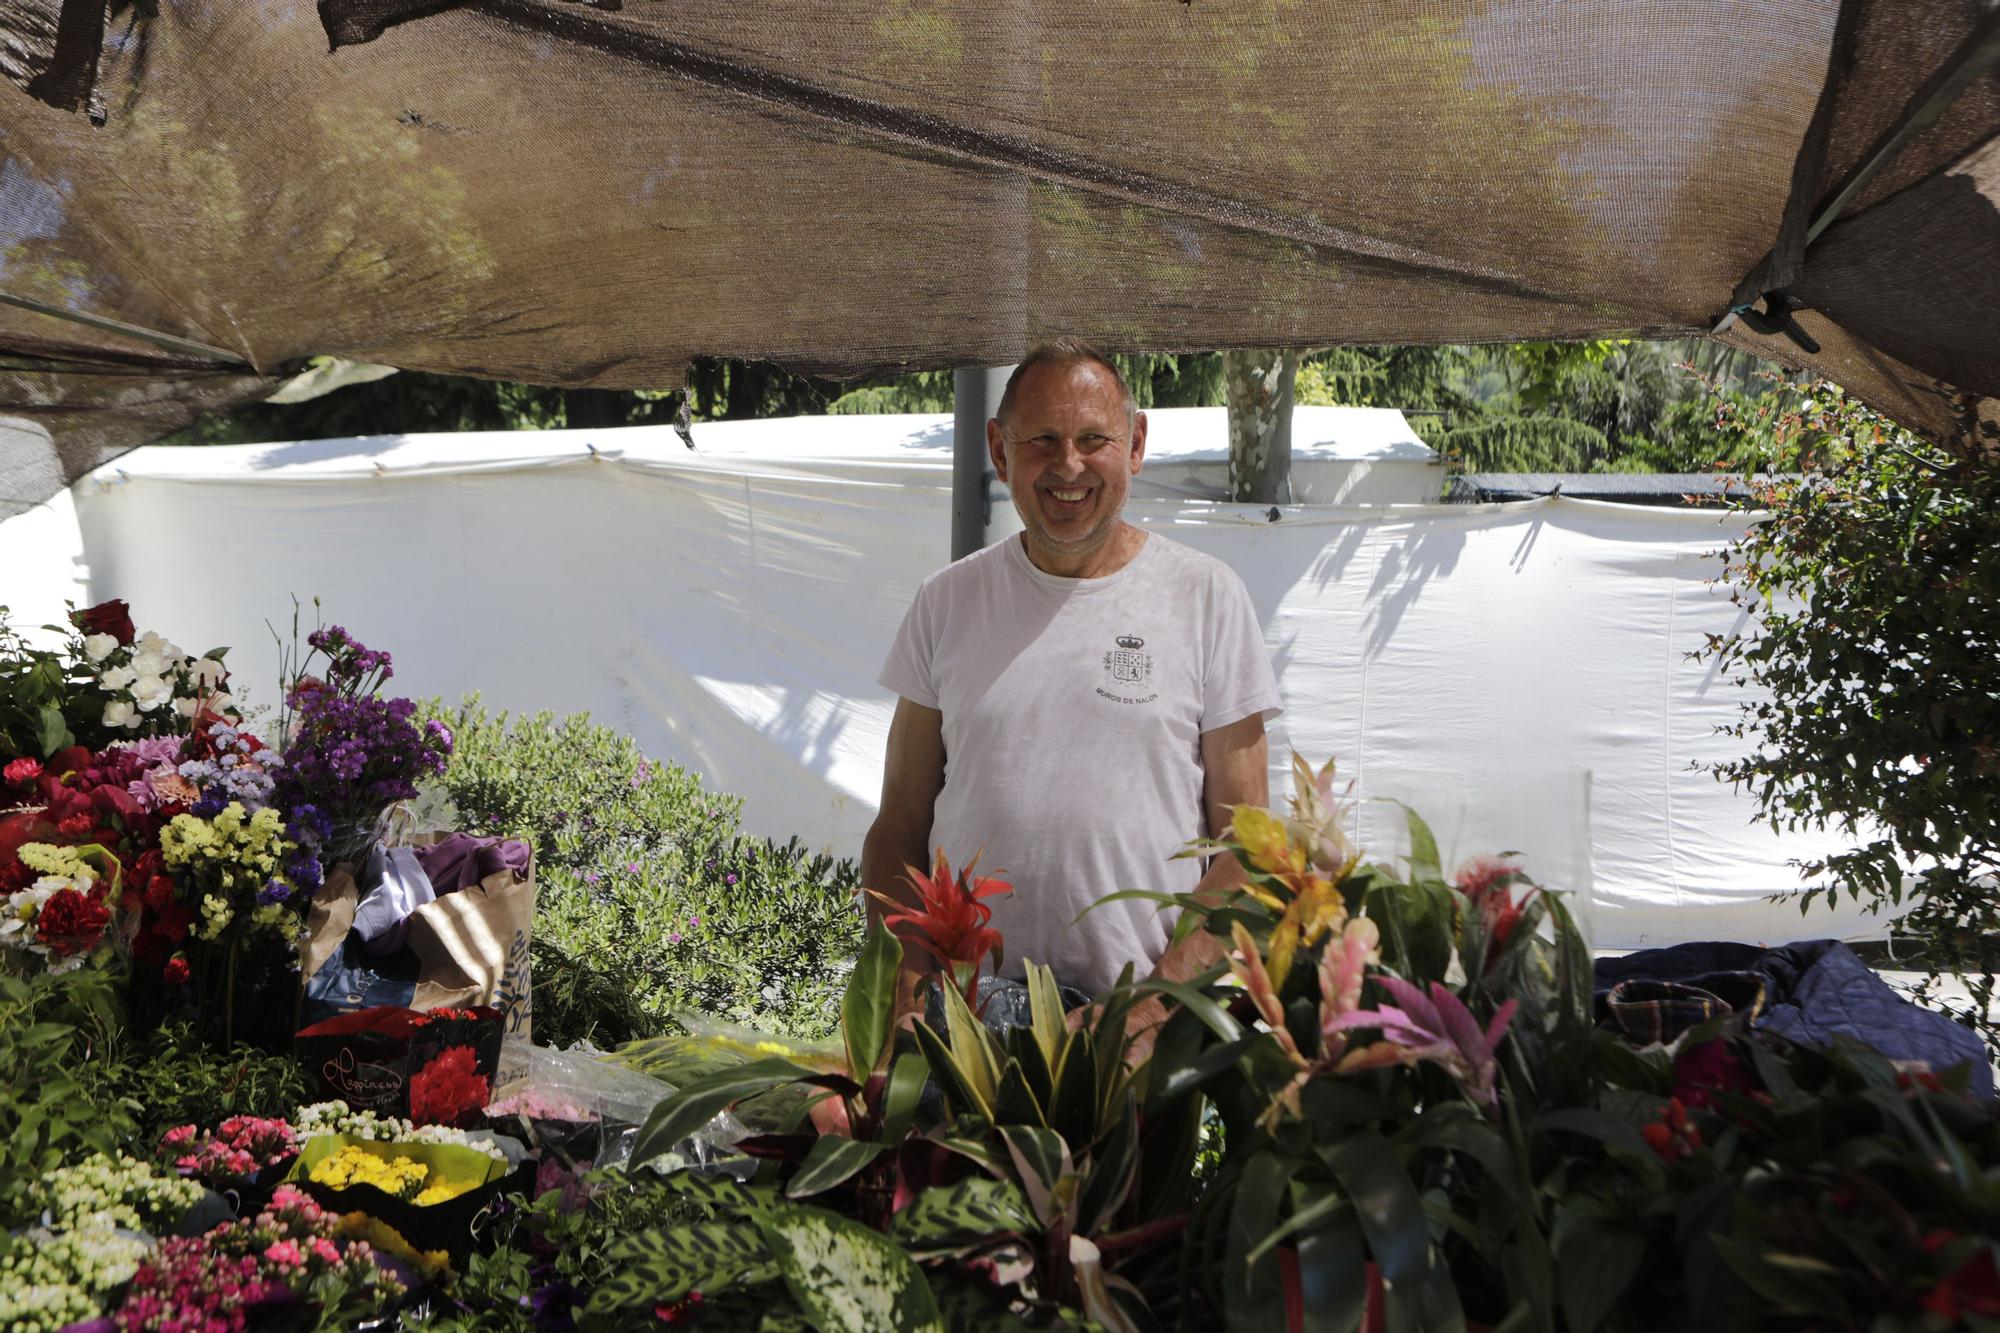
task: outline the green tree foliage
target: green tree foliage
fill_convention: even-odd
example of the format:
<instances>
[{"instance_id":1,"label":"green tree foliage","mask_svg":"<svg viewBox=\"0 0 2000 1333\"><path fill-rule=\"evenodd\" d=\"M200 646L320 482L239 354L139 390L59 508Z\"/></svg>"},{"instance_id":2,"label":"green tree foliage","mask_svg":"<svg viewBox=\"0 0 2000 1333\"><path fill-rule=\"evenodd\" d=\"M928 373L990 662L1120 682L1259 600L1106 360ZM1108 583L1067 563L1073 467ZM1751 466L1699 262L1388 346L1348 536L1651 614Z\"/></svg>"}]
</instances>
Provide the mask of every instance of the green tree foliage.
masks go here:
<instances>
[{"instance_id":1,"label":"green tree foliage","mask_svg":"<svg viewBox=\"0 0 2000 1333\"><path fill-rule=\"evenodd\" d=\"M2000 585L2000 469L1993 454L1952 456L1927 445L1826 383L1794 392L1792 408L1771 420L1743 419L1740 430L1750 442L1768 430L1782 476L1756 488L1755 504L1769 513L1729 550L1728 576L1751 623L1741 634L1712 637L1705 655L1766 693L1731 732L1754 747L1744 757L1716 766L1717 776L1745 786L1779 829L1835 827L1855 845L1804 868L1822 880L1804 902L1847 894L1920 938L1935 982L1943 972L1965 979L1974 1001L1965 1018L2000 1048L1992 1016L2000 900L1993 877L2000 872ZM1720 414L1725 427L1738 422L1740 411L1725 400Z\"/></svg>"},{"instance_id":2,"label":"green tree foliage","mask_svg":"<svg viewBox=\"0 0 2000 1333\"><path fill-rule=\"evenodd\" d=\"M1460 471L1700 471L1741 468L1753 461L1739 436L1717 427L1712 393L1749 404L1771 393L1752 358L1708 341L1601 340L1470 346L1351 346L1302 352L1296 379L1297 404L1395 407ZM298 403L253 405L232 415L204 418L165 441L173 444L238 443L383 434L672 423L685 405L695 422L798 415L950 412L954 403L952 371L917 371L846 382L796 374L768 363L700 357L689 366L687 390L588 392L405 371ZM1142 409L1224 404L1224 357L1218 352L1120 354L1114 357Z\"/></svg>"}]
</instances>

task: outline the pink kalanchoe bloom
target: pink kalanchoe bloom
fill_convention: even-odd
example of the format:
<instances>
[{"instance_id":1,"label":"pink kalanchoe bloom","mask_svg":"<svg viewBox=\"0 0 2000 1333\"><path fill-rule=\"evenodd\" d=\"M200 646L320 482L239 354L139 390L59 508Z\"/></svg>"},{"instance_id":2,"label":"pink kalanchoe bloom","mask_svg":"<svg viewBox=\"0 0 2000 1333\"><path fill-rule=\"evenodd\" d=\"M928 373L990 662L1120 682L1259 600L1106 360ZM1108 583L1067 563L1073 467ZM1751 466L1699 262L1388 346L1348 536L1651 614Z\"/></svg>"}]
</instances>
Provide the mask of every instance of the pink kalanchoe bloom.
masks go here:
<instances>
[{"instance_id":1,"label":"pink kalanchoe bloom","mask_svg":"<svg viewBox=\"0 0 2000 1333\"><path fill-rule=\"evenodd\" d=\"M297 1243L289 1238L272 1243L263 1252L263 1257L269 1261L287 1267L296 1267L304 1262L304 1255Z\"/></svg>"},{"instance_id":2,"label":"pink kalanchoe bloom","mask_svg":"<svg viewBox=\"0 0 2000 1333\"><path fill-rule=\"evenodd\" d=\"M1466 1006L1446 986L1432 981L1429 995L1401 978L1383 975L1376 978L1399 1004L1372 1011L1357 1011L1334 1018L1330 1030L1343 1032L1356 1028L1379 1028L1387 1041L1401 1048L1406 1062L1430 1060L1451 1071L1475 1102L1488 1107L1496 1105L1497 1048L1519 1003L1511 999L1499 1006L1484 1032Z\"/></svg>"},{"instance_id":3,"label":"pink kalanchoe bloom","mask_svg":"<svg viewBox=\"0 0 2000 1333\"><path fill-rule=\"evenodd\" d=\"M339 1251L332 1241L325 1237L315 1237L310 1245L314 1254L323 1261L329 1264L337 1264L340 1259Z\"/></svg>"}]
</instances>

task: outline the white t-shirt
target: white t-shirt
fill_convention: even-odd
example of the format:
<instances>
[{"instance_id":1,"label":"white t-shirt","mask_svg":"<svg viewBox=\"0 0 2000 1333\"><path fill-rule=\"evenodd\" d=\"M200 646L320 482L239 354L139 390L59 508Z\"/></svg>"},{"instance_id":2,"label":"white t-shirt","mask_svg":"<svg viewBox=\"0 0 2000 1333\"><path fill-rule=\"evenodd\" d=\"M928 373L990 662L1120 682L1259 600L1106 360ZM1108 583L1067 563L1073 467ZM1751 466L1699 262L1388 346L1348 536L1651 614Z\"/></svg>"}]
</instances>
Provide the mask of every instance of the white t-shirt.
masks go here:
<instances>
[{"instance_id":1,"label":"white t-shirt","mask_svg":"<svg viewBox=\"0 0 2000 1333\"><path fill-rule=\"evenodd\" d=\"M1141 899L1111 903L1076 919L1100 897L1127 888L1185 892L1200 881L1201 861L1170 858L1206 830L1199 735L1254 715L1275 716L1281 701L1253 607L1241 580L1220 561L1152 534L1131 562L1106 578L1080 579L1053 576L1033 566L1018 536L976 552L925 580L902 624L879 681L899 696L942 712L946 783L935 804L931 838L956 868L978 855L980 870L1011 882L1014 894L989 901L1005 945L1005 974L1019 977L1024 959L1051 967L1060 982L1095 993L1109 989L1128 960L1142 978L1166 949L1177 913Z\"/></svg>"}]
</instances>

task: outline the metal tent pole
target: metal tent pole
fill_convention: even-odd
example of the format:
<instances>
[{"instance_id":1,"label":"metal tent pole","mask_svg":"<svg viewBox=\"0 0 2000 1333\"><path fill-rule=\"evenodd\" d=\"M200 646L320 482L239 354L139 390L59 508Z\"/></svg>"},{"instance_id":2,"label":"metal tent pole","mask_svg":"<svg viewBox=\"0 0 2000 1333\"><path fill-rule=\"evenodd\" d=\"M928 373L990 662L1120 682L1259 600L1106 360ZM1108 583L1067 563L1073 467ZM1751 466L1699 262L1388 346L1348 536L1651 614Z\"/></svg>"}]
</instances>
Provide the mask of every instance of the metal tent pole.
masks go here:
<instances>
[{"instance_id":1,"label":"metal tent pole","mask_svg":"<svg viewBox=\"0 0 2000 1333\"><path fill-rule=\"evenodd\" d=\"M986 424L996 411L1012 367L959 369L954 372L954 449L952 499L951 557L954 561L985 547L991 514L989 488L992 475L986 443Z\"/></svg>"}]
</instances>

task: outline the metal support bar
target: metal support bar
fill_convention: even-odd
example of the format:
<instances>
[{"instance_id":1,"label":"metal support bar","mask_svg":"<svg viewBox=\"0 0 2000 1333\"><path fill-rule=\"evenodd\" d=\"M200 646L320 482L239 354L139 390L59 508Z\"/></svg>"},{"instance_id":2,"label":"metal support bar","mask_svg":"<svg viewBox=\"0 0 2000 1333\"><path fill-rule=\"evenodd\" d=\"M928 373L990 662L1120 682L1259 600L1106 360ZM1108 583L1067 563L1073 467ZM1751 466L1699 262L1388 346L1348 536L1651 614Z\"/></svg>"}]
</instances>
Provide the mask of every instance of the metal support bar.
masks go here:
<instances>
[{"instance_id":1,"label":"metal support bar","mask_svg":"<svg viewBox=\"0 0 2000 1333\"><path fill-rule=\"evenodd\" d=\"M1813 219L1804 237L1807 246L1838 218L1880 170L1912 139L1933 125L1956 98L2000 59L2000 8L1994 8L1978 24L1954 52L1913 95L1897 119L1869 149Z\"/></svg>"},{"instance_id":2,"label":"metal support bar","mask_svg":"<svg viewBox=\"0 0 2000 1333\"><path fill-rule=\"evenodd\" d=\"M0 293L0 303L126 337L148 342L166 349L232 365L254 368L251 363L239 354L203 343L158 332L104 317L60 309L27 299Z\"/></svg>"},{"instance_id":3,"label":"metal support bar","mask_svg":"<svg viewBox=\"0 0 2000 1333\"><path fill-rule=\"evenodd\" d=\"M1785 303L1785 290L1798 274L1806 248L1842 215L1876 175L1915 137L1933 125L1960 94L2000 59L2000 5L1994 5L1952 53L1913 94L1893 123L1876 140L1808 221L1800 218L1806 191L1815 190L1824 165L1832 99L1843 71L1852 58L1852 7L1844 7L1829 63L1828 83L1795 167L1784 220L1774 249L1746 274L1733 295L1731 305L1710 331L1713 337L1724 333L1761 298L1774 313Z\"/></svg>"},{"instance_id":4,"label":"metal support bar","mask_svg":"<svg viewBox=\"0 0 2000 1333\"><path fill-rule=\"evenodd\" d=\"M1012 367L960 369L954 372L954 450L952 500L951 556L954 561L985 547L991 514L989 487L993 474L988 461L986 423L996 412Z\"/></svg>"}]
</instances>

